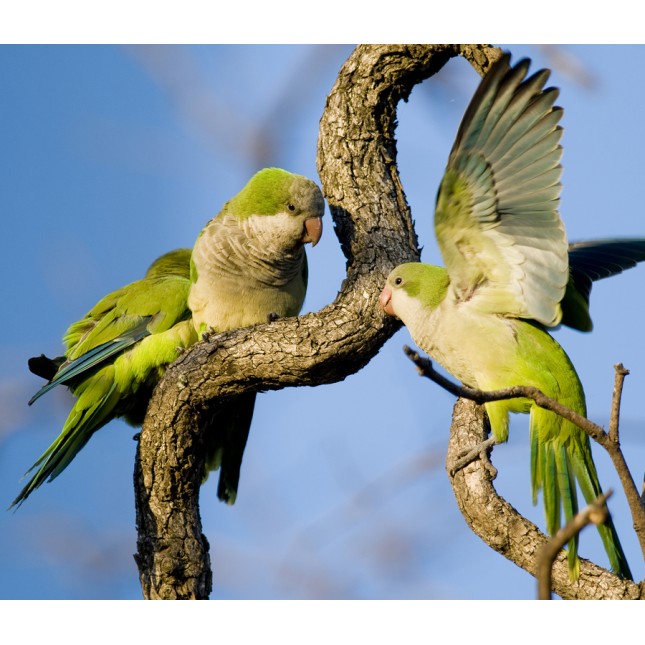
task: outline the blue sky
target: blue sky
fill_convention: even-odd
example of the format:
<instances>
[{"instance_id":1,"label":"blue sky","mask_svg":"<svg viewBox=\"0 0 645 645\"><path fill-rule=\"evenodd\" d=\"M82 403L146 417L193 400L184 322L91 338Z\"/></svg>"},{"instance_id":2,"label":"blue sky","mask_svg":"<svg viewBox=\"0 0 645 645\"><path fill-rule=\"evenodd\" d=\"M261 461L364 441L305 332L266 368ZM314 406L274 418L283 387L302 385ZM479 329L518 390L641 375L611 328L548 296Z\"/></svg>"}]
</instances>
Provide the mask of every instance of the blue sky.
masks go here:
<instances>
[{"instance_id":1,"label":"blue sky","mask_svg":"<svg viewBox=\"0 0 645 645\"><path fill-rule=\"evenodd\" d=\"M114 47L110 46L0 47L0 78L5 99L0 104L0 210L4 227L0 260L5 280L0 373L0 505L8 505L20 488L20 477L57 435L70 408L70 394L56 390L28 408L26 402L41 383L25 366L28 356L59 353L63 331L106 293L140 277L153 259L173 247L191 246L201 228L259 167L277 165L317 180L315 162L318 123L326 97L351 46L269 46ZM411 339L403 328L364 370L340 384L267 393L259 396L236 505L228 508L216 500L214 477L201 491L202 520L211 546L215 598L534 598L534 579L484 545L470 531L459 514L443 467L453 398L419 376L400 350ZM39 489L17 512L0 513L0 598L139 598L132 484L135 430L117 420L98 432L61 477ZM529 55L536 67L554 67L551 83L562 88L558 103L565 108L562 213L571 240L645 235L641 173L645 134L642 124L644 47L608 46L543 47L509 46L515 57ZM645 389L645 352L641 340L643 267L596 285L592 295L593 334L561 330L556 336L576 365L587 394L590 418L607 423L615 362L629 367L622 408L622 445L637 482L645 466L645 414L640 403ZM458 123L479 78L465 62L451 61L439 76L416 88L399 110L399 167L427 262L440 262L432 231L433 200ZM498 490L522 512L543 527L541 506L531 507L526 417L516 417L508 444L494 449ZM324 238L310 253L310 285L304 311L316 311L334 299L344 276L344 262L327 211ZM645 577L643 562L617 478L600 450L594 450L603 486L617 490L610 506L636 579ZM580 554L605 564L604 552L592 529L583 534Z\"/></svg>"}]
</instances>

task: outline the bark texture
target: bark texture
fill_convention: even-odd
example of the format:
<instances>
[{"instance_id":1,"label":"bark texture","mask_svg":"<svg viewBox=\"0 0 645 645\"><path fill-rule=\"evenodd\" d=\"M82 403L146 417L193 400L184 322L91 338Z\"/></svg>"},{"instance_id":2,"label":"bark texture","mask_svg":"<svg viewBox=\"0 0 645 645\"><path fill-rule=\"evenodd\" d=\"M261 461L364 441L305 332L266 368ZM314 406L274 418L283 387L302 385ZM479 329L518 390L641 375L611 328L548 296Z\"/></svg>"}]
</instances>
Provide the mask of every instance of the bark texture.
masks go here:
<instances>
[{"instance_id":1,"label":"bark texture","mask_svg":"<svg viewBox=\"0 0 645 645\"><path fill-rule=\"evenodd\" d=\"M461 512L470 528L486 543L505 557L535 576L537 572L537 562L540 551L549 539L532 523L518 513L508 502L498 495L492 484L495 474L491 464L479 459L451 475L452 466L462 452L482 442L488 435L488 426L483 407L465 399L459 399L454 409L447 460L446 464L454 494ZM552 570L552 590L565 599L645 599L644 585L621 579L607 570L581 557L580 578L575 584L570 581L565 551L560 551Z\"/></svg>"}]
</instances>

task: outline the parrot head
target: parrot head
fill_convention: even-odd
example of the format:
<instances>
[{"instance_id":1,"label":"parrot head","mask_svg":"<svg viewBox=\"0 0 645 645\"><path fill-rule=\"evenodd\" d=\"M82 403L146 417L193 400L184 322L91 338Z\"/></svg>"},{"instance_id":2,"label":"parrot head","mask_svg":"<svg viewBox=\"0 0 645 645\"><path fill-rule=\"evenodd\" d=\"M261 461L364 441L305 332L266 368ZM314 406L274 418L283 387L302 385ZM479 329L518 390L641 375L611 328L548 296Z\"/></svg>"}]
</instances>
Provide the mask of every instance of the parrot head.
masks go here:
<instances>
[{"instance_id":1,"label":"parrot head","mask_svg":"<svg viewBox=\"0 0 645 645\"><path fill-rule=\"evenodd\" d=\"M303 176L293 174L278 168L266 168L256 173L239 193L225 204L223 211L232 215L243 223L249 233L259 244L287 250L308 243L315 246L321 238L324 203L321 191L314 182Z\"/></svg>"},{"instance_id":2,"label":"parrot head","mask_svg":"<svg viewBox=\"0 0 645 645\"><path fill-rule=\"evenodd\" d=\"M191 287L188 300L195 327L201 332L208 329L223 331L263 323L270 317L296 316L300 311L306 294L308 272L305 244L316 245L321 238L324 203L321 191L313 181L278 168L267 168L256 173L238 193L226 202L219 213L202 230L193 249L190 264Z\"/></svg>"},{"instance_id":3,"label":"parrot head","mask_svg":"<svg viewBox=\"0 0 645 645\"><path fill-rule=\"evenodd\" d=\"M445 297L449 284L449 278L447 272L444 268L423 263L413 262L397 266L389 275L379 298L380 305L385 313L398 318L407 324L407 320L418 315L421 310L431 310L436 308Z\"/></svg>"}]
</instances>

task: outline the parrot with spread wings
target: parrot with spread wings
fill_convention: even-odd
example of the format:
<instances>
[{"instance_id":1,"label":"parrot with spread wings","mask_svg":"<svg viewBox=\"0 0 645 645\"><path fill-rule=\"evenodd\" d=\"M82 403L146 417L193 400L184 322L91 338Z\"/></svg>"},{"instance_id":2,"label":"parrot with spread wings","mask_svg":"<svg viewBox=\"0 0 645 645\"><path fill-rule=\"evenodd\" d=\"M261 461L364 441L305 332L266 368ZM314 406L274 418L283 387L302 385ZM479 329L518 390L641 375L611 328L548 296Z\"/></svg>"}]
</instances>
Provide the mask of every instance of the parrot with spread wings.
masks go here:
<instances>
[{"instance_id":1,"label":"parrot with spread wings","mask_svg":"<svg viewBox=\"0 0 645 645\"><path fill-rule=\"evenodd\" d=\"M518 385L533 386L583 416L587 415L582 384L567 354L546 330L564 324L583 331L590 331L589 299L592 281L619 273L645 259L645 240L607 240L569 245L558 210L561 185L561 108L554 106L559 90L545 87L550 71L541 70L527 77L530 61L525 58L512 67L506 54L484 76L463 117L438 193L435 214L435 231L445 267L410 262L392 269L379 300L385 312L402 320L417 345L464 384L482 390L495 390ZM484 403L494 438L499 443L508 440L509 412L529 413L531 484L534 504L542 492L548 532L552 535L578 512L577 485L589 504L602 493L587 434L572 423L524 398ZM631 573L610 515L598 529L613 572L631 580ZM578 535L568 544L568 562L571 579L579 578Z\"/></svg>"}]
</instances>

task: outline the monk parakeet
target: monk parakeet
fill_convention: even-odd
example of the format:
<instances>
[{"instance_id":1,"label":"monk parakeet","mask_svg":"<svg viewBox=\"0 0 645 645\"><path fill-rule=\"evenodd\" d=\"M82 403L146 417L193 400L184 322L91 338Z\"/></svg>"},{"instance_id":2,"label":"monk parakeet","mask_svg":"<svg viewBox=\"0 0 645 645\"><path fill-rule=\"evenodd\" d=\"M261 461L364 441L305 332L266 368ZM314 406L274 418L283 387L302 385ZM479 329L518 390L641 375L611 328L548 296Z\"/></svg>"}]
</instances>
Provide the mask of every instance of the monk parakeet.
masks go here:
<instances>
[{"instance_id":1,"label":"monk parakeet","mask_svg":"<svg viewBox=\"0 0 645 645\"><path fill-rule=\"evenodd\" d=\"M615 273L641 259L643 245L617 266L602 261L602 251L584 253L584 245L572 246L572 268L570 272L566 234L558 212L561 183L560 108L553 106L558 94L556 88L543 89L550 72L544 69L525 79L530 62L524 59L512 68L507 54L485 75L466 112L458 132L438 194L435 215L435 231L446 268L418 263L401 264L391 272L379 299L385 312L402 320L416 344L464 384L486 391L518 385L533 386L584 416L587 412L582 385L566 353L545 329L566 322L577 328L591 328L587 308L591 280ZM553 534L560 528L562 511L567 521L578 511L576 481L588 503L602 493L587 436L580 428L524 398L484 404L496 442L508 440L509 412L530 413L531 479L534 503L542 490L548 532ZM611 518L598 528L613 570L627 579L632 577ZM572 580L579 576L578 537L569 543L568 560ZM595 275L584 262L595 257L600 267ZM620 255L620 242L608 242L606 248Z\"/></svg>"},{"instance_id":2,"label":"monk parakeet","mask_svg":"<svg viewBox=\"0 0 645 645\"><path fill-rule=\"evenodd\" d=\"M144 278L106 296L81 320L71 325L64 338L65 356L53 359L42 356L29 360L30 370L51 381L31 399L30 404L56 385L67 384L77 398L59 437L31 468L35 473L11 505L20 504L47 479L52 480L64 469L95 432L117 415L136 425L142 423L152 391L168 365L206 332L221 331L262 323L276 317L297 315L303 304L307 282L306 243L317 244L322 233L323 198L318 186L308 179L274 167L258 172L202 231L193 249L179 249L160 257L150 267ZM235 502L241 461L252 416L255 393L241 396L221 410L213 421L206 467L221 468L218 496L229 503Z\"/></svg>"},{"instance_id":3,"label":"monk parakeet","mask_svg":"<svg viewBox=\"0 0 645 645\"><path fill-rule=\"evenodd\" d=\"M224 205L220 212L201 232L194 247L191 262L191 285L188 301L195 329L201 334L211 331L222 331L266 322L277 317L294 316L300 312L305 296L308 272L304 243L317 244L322 234L322 220L324 201L320 190L311 180L277 169L266 169L256 174L241 192ZM219 498L231 504L235 502L240 467L252 417L256 394L249 393L236 397L235 402L221 409L216 420L217 428L210 436L207 464L209 469L221 468L218 489Z\"/></svg>"}]
</instances>

